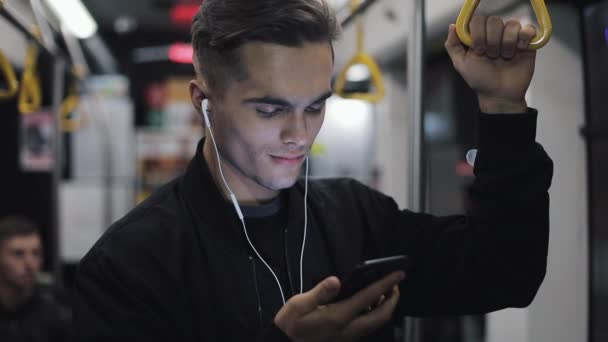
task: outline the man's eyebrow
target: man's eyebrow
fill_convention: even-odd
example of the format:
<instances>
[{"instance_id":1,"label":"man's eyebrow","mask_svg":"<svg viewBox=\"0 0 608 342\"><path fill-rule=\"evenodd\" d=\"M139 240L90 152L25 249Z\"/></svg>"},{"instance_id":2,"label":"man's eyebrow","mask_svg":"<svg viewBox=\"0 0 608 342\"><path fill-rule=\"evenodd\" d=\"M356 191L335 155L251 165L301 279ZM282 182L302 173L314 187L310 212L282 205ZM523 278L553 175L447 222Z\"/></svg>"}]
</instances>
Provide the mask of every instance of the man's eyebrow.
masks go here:
<instances>
[{"instance_id":1,"label":"man's eyebrow","mask_svg":"<svg viewBox=\"0 0 608 342\"><path fill-rule=\"evenodd\" d=\"M283 106L291 106L290 102L284 99L273 97L268 96L264 96L264 97L246 99L242 101L245 104L265 104Z\"/></svg>"},{"instance_id":2,"label":"man's eyebrow","mask_svg":"<svg viewBox=\"0 0 608 342\"><path fill-rule=\"evenodd\" d=\"M333 91L329 91L327 92L315 100L314 100L312 104L317 104L325 101L334 95Z\"/></svg>"},{"instance_id":3,"label":"man's eyebrow","mask_svg":"<svg viewBox=\"0 0 608 342\"><path fill-rule=\"evenodd\" d=\"M293 107L293 104L286 100L281 98L274 97L268 96L263 96L265 97L251 98L241 101L245 104L264 104L281 106L288 107ZM312 104L317 104L324 101L333 96L333 91L328 91L313 101Z\"/></svg>"}]
</instances>

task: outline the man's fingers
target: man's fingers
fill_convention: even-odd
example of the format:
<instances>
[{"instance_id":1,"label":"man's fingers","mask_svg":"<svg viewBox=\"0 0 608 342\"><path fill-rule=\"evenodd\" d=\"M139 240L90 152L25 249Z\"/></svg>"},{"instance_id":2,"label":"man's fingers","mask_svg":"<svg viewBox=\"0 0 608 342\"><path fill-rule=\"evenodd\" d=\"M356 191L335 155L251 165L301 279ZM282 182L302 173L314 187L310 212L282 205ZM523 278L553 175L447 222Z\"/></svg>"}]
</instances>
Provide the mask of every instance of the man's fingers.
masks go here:
<instances>
[{"instance_id":1,"label":"man's fingers","mask_svg":"<svg viewBox=\"0 0 608 342\"><path fill-rule=\"evenodd\" d=\"M401 271L394 272L353 295L350 299L346 300L341 303L336 305L336 309L339 313L340 317L344 317L348 320L350 320L369 307L375 305L380 297L384 294L390 292L392 288L405 278L405 274Z\"/></svg>"},{"instance_id":2,"label":"man's fingers","mask_svg":"<svg viewBox=\"0 0 608 342\"><path fill-rule=\"evenodd\" d=\"M346 339L366 336L385 325L386 323L390 321L398 302L400 294L399 293L399 289L397 285L394 285L390 296L374 309L370 312L361 316L352 321L345 329L343 335Z\"/></svg>"},{"instance_id":3,"label":"man's fingers","mask_svg":"<svg viewBox=\"0 0 608 342\"><path fill-rule=\"evenodd\" d=\"M340 288L340 282L337 277L332 276L325 279L318 284L313 289L298 296L291 298L296 300L294 304L300 314L305 314L311 312L320 306L328 303L338 295Z\"/></svg>"},{"instance_id":4,"label":"man's fingers","mask_svg":"<svg viewBox=\"0 0 608 342\"><path fill-rule=\"evenodd\" d=\"M274 324L291 337L309 333L315 329L322 328L319 332L330 337L341 333L354 321L359 321L352 328L353 337L360 336L361 333L370 332L381 326L390 319L398 300L399 295L396 286L406 275L402 272L394 272L357 293L351 298L336 304L324 305L336 297L340 289L340 281L335 277L326 278L313 289L305 293L292 297L275 317ZM370 316L363 320L359 320L359 315L367 308L377 304L382 295L386 293L391 293L392 288L392 295L382 302L371 312L364 316Z\"/></svg>"},{"instance_id":5,"label":"man's fingers","mask_svg":"<svg viewBox=\"0 0 608 342\"><path fill-rule=\"evenodd\" d=\"M329 302L336 297L340 289L340 282L337 278L332 276L325 279L312 289L304 293L292 297L278 313L275 318L275 324L278 326L283 326L283 323L305 315L315 310L320 306Z\"/></svg>"},{"instance_id":6,"label":"man's fingers","mask_svg":"<svg viewBox=\"0 0 608 342\"><path fill-rule=\"evenodd\" d=\"M506 23L503 35L502 42L501 56L507 59L512 58L515 54L517 47L519 36L521 29L521 25L518 21L512 20Z\"/></svg>"},{"instance_id":7,"label":"man's fingers","mask_svg":"<svg viewBox=\"0 0 608 342\"><path fill-rule=\"evenodd\" d=\"M471 20L469 26L471 34L472 42L472 47L475 52L480 55L484 54L486 51L486 27L487 17L483 16L474 16Z\"/></svg>"},{"instance_id":8,"label":"man's fingers","mask_svg":"<svg viewBox=\"0 0 608 342\"><path fill-rule=\"evenodd\" d=\"M466 54L466 50L459 38L456 31L456 27L453 23L449 27L448 37L444 45L448 54L450 57L456 69L459 70L460 65Z\"/></svg>"},{"instance_id":9,"label":"man's fingers","mask_svg":"<svg viewBox=\"0 0 608 342\"><path fill-rule=\"evenodd\" d=\"M532 40L536 35L536 28L532 25L527 25L523 28L522 28L519 34L518 43L518 48L522 50L527 49Z\"/></svg>"},{"instance_id":10,"label":"man's fingers","mask_svg":"<svg viewBox=\"0 0 608 342\"><path fill-rule=\"evenodd\" d=\"M486 28L486 53L488 57L493 58L498 58L500 54L504 29L504 24L501 18L496 16L492 16L488 18Z\"/></svg>"}]
</instances>

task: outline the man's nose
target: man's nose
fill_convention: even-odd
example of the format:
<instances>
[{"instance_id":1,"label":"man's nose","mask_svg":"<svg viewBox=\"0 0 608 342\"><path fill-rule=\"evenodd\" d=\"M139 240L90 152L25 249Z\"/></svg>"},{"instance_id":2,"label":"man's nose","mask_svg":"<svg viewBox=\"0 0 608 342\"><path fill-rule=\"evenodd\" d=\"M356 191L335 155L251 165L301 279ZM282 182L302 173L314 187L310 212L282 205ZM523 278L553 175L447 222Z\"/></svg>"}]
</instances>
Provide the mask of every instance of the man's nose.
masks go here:
<instances>
[{"instance_id":1,"label":"man's nose","mask_svg":"<svg viewBox=\"0 0 608 342\"><path fill-rule=\"evenodd\" d=\"M35 255L28 255L25 259L25 265L27 270L31 272L37 272L40 266L41 262L41 258Z\"/></svg>"},{"instance_id":2,"label":"man's nose","mask_svg":"<svg viewBox=\"0 0 608 342\"><path fill-rule=\"evenodd\" d=\"M297 112L299 113L292 113L287 120L285 127L282 134L282 138L283 142L297 147L306 146L308 142L308 135L306 117L304 113Z\"/></svg>"}]
</instances>

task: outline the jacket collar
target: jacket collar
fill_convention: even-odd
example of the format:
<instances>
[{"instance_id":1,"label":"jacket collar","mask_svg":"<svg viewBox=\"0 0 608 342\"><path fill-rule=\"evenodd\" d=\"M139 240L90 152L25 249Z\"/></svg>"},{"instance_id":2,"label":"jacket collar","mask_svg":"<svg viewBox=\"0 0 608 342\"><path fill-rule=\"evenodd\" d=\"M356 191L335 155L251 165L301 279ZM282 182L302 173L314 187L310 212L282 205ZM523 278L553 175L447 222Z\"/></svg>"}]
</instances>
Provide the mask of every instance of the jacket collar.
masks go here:
<instances>
[{"instance_id":1,"label":"jacket collar","mask_svg":"<svg viewBox=\"0 0 608 342\"><path fill-rule=\"evenodd\" d=\"M240 226L238 218L231 204L223 196L220 189L215 183L208 166L203 155L203 148L205 140L203 137L198 143L195 155L188 166L180 182L180 192L191 217L194 217L193 222L197 231L207 236L214 243L220 244L224 247L238 249L238 242L240 238L237 230Z\"/></svg>"}]
</instances>

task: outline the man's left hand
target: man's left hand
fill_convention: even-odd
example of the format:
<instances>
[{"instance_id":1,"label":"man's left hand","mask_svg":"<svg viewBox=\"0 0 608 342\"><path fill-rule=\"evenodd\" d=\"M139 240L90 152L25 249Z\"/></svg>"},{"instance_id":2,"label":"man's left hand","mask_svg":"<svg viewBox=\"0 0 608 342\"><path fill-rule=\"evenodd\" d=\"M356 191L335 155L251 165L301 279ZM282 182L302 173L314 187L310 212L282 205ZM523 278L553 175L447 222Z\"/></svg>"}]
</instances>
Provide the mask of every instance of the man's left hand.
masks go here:
<instances>
[{"instance_id":1,"label":"man's left hand","mask_svg":"<svg viewBox=\"0 0 608 342\"><path fill-rule=\"evenodd\" d=\"M470 28L473 45L470 49L463 45L457 35L455 25L450 25L448 37L445 46L455 68L462 76L471 88L477 93L481 111L487 113L519 113L526 112L527 106L525 95L531 81L535 67L536 51L526 49L536 34L535 26L529 25L524 27L517 21L509 21L505 24L500 17L493 17L476 16L471 19Z\"/></svg>"}]
</instances>

